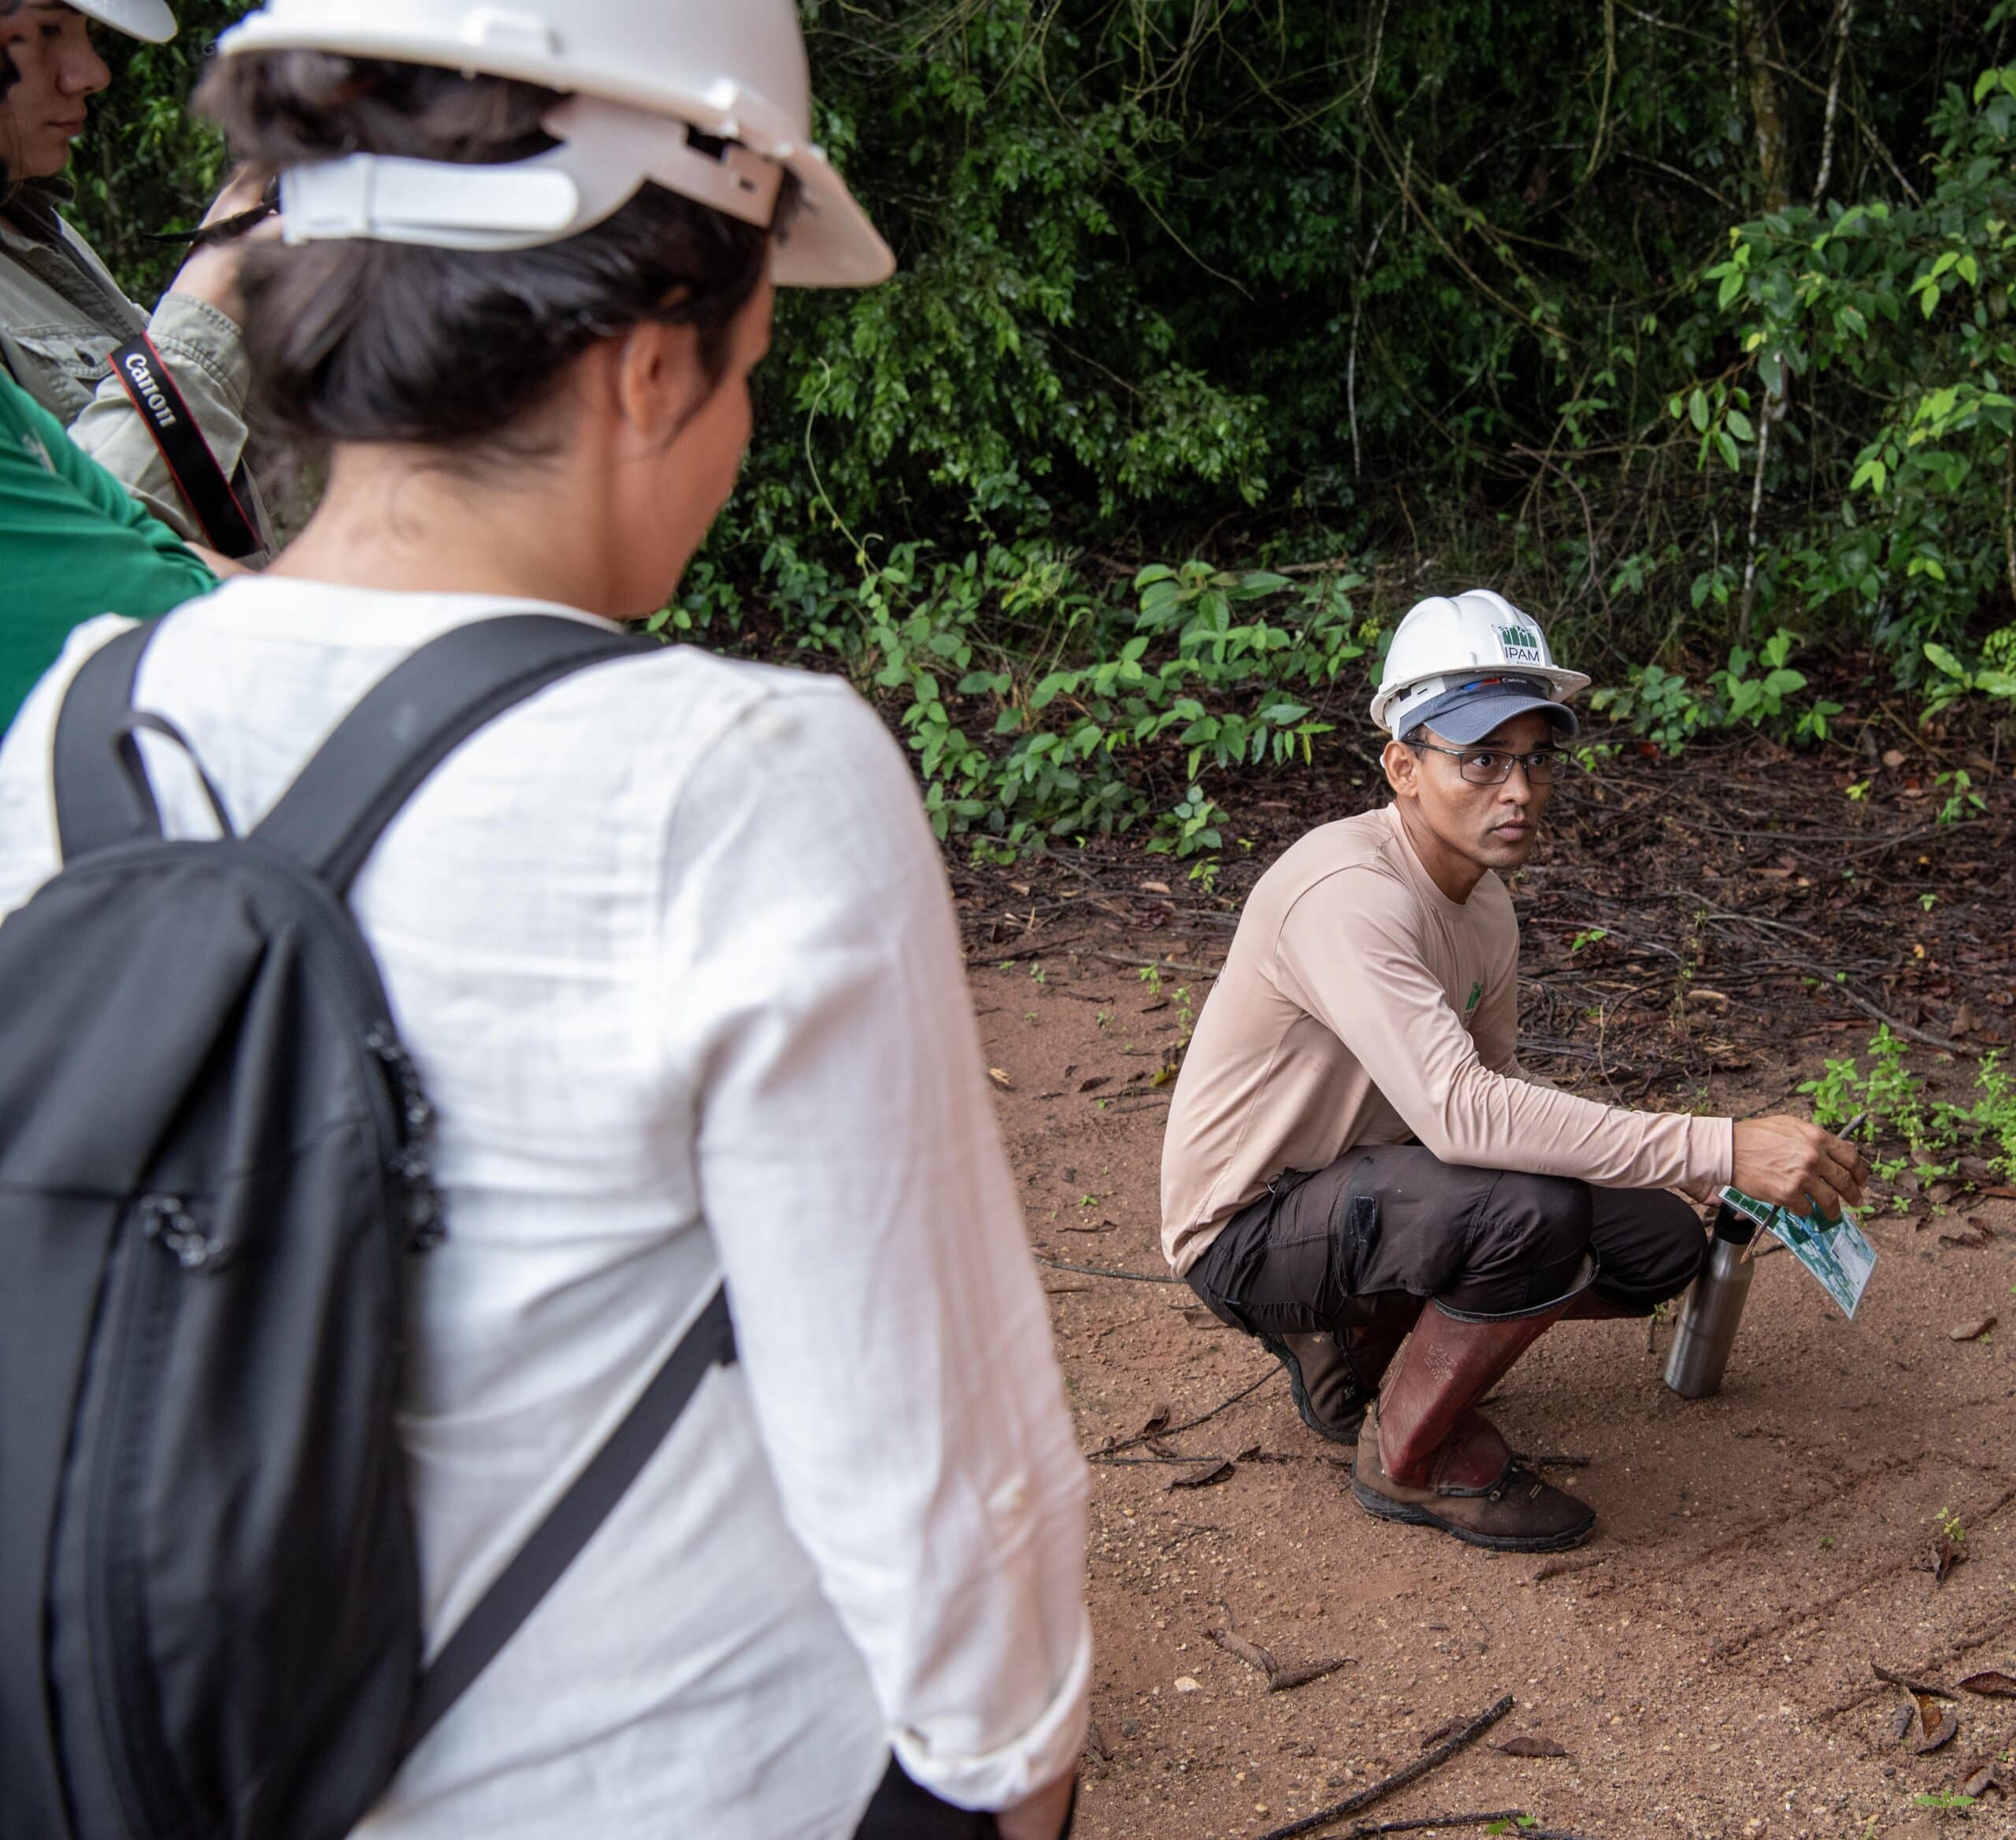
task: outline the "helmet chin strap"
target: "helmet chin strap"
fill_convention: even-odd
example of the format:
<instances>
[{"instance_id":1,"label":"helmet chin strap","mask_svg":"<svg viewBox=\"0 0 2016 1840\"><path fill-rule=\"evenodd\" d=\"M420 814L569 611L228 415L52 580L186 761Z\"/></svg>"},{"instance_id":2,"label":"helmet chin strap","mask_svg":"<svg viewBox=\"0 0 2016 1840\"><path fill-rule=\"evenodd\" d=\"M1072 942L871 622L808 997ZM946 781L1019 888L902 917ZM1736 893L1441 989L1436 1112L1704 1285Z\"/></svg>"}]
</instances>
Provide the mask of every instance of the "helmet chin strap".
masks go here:
<instances>
[{"instance_id":1,"label":"helmet chin strap","mask_svg":"<svg viewBox=\"0 0 2016 1840\"><path fill-rule=\"evenodd\" d=\"M695 132L677 120L597 98L575 97L554 108L543 124L560 144L528 159L502 165L470 165L365 154L283 172L280 186L284 239L288 243L361 239L472 250L516 250L561 242L608 219L649 182L761 228L771 225L782 183L782 167L732 140L695 144Z\"/></svg>"}]
</instances>

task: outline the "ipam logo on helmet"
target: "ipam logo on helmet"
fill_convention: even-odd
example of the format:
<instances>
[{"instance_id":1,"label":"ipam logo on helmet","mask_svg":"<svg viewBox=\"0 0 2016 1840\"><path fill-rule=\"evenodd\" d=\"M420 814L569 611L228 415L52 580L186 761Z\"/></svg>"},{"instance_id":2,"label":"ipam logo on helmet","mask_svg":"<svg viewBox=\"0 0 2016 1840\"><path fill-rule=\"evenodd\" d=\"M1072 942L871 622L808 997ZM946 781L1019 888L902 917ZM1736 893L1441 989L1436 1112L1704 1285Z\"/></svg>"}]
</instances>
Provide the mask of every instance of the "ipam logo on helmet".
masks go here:
<instances>
[{"instance_id":1,"label":"ipam logo on helmet","mask_svg":"<svg viewBox=\"0 0 2016 1840\"><path fill-rule=\"evenodd\" d=\"M1496 628L1496 635L1504 647L1507 662L1544 664L1545 657L1539 633L1532 629L1515 625L1505 625Z\"/></svg>"},{"instance_id":2,"label":"ipam logo on helmet","mask_svg":"<svg viewBox=\"0 0 2016 1840\"><path fill-rule=\"evenodd\" d=\"M154 377L145 354L133 351L123 360L124 366L135 390L158 427L165 430L180 425L180 420Z\"/></svg>"}]
</instances>

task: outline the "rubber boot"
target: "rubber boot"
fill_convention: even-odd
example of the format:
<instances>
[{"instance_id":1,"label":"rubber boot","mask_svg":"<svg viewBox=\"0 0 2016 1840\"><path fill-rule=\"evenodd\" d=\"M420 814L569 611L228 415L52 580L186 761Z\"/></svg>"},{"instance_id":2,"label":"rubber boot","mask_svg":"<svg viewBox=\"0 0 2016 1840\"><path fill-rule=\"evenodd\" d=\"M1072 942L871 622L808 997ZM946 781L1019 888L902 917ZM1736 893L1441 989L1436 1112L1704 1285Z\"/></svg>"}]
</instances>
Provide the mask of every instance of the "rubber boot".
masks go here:
<instances>
[{"instance_id":1,"label":"rubber boot","mask_svg":"<svg viewBox=\"0 0 2016 1840\"><path fill-rule=\"evenodd\" d=\"M1287 1369L1295 1406L1304 1423L1319 1436L1339 1444L1356 1444L1366 1414L1395 1354L1422 1311L1422 1300L1396 1290L1361 1300L1366 1319L1322 1333L1262 1334L1259 1338Z\"/></svg>"},{"instance_id":2,"label":"rubber boot","mask_svg":"<svg viewBox=\"0 0 2016 1840\"><path fill-rule=\"evenodd\" d=\"M1475 1405L1567 1308L1566 1304L1509 1320L1463 1321L1433 1306L1424 1312L1403 1357L1361 1430L1352 1493L1362 1508L1382 1519L1436 1527L1471 1544L1499 1550L1551 1551L1579 1545L1594 1528L1594 1511L1517 1463L1504 1438Z\"/></svg>"}]
</instances>

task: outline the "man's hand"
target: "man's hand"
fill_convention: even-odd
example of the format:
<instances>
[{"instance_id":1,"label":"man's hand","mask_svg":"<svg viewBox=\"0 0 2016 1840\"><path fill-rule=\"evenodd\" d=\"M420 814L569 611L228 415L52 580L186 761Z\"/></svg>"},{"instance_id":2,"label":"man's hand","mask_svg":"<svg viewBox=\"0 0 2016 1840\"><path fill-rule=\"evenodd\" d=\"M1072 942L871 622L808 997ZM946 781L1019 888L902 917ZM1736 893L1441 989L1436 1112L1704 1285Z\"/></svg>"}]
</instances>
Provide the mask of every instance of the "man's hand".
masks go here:
<instances>
[{"instance_id":1,"label":"man's hand","mask_svg":"<svg viewBox=\"0 0 2016 1840\"><path fill-rule=\"evenodd\" d=\"M1059 1840L1077 1782L1075 1769L1036 1794L997 1815L996 1820L1002 1840Z\"/></svg>"},{"instance_id":2,"label":"man's hand","mask_svg":"<svg viewBox=\"0 0 2016 1840\"><path fill-rule=\"evenodd\" d=\"M1783 1206L1798 1215L1817 1208L1825 1218L1838 1218L1844 1208L1862 1204L1870 1172L1862 1155L1851 1144L1807 1122L1783 1115L1735 1122L1733 1186L1746 1193Z\"/></svg>"}]
</instances>

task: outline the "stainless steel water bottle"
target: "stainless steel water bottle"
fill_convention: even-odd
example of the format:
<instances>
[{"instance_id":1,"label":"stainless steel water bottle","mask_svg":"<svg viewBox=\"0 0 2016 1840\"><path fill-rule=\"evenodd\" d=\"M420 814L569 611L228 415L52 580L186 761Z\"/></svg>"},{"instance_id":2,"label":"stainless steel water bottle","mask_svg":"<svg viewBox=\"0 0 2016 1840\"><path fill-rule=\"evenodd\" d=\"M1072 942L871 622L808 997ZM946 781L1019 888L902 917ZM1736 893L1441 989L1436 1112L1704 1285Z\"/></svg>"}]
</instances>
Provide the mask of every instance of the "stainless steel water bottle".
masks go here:
<instances>
[{"instance_id":1,"label":"stainless steel water bottle","mask_svg":"<svg viewBox=\"0 0 2016 1840\"><path fill-rule=\"evenodd\" d=\"M1720 1389L1755 1267L1744 1256L1759 1228L1725 1204L1718 1209L1705 1263L1687 1295L1664 1371L1668 1388L1683 1397L1698 1399L1712 1396Z\"/></svg>"}]
</instances>

